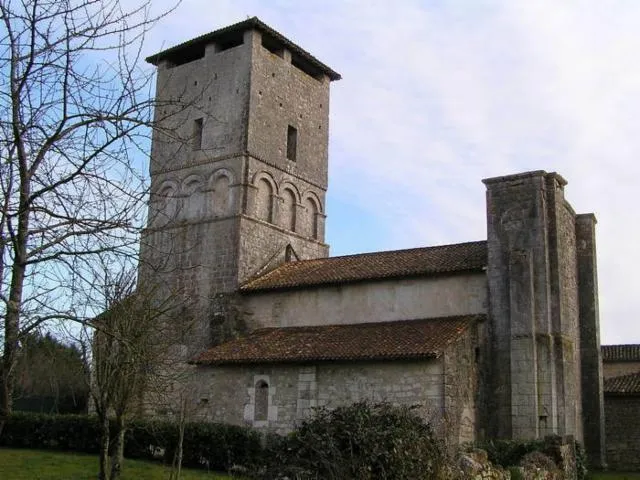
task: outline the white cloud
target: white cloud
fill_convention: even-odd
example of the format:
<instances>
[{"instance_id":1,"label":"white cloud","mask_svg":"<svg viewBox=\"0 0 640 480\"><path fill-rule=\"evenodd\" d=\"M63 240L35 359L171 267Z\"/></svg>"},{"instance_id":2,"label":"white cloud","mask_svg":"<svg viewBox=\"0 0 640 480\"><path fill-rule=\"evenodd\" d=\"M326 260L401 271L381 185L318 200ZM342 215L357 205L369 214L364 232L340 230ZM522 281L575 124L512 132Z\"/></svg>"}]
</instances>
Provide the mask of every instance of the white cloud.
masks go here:
<instances>
[{"instance_id":1,"label":"white cloud","mask_svg":"<svg viewBox=\"0 0 640 480\"><path fill-rule=\"evenodd\" d=\"M285 1L229 0L221 1L187 0L149 37L149 53L254 14L342 73L344 80L333 84L332 102L330 191L336 205L352 205L367 225L386 224L382 231L364 233L360 243L341 239L340 231L353 232L347 224L335 223L330 228L333 251L344 252L342 245L358 245L360 250L403 247L472 240L485 237L483 178L534 169L556 170L568 179L567 196L578 212L594 211L599 219L598 231L602 330L604 342L640 342L640 322L635 321L635 297L640 290L640 277L634 273L640 262L640 249L636 248L640 216L635 206L640 174L640 124L635 117L640 110L640 35L636 26L640 20L640 3L623 1L539 2L486 1L482 2L363 1ZM342 222L340 212L330 212L329 222Z\"/></svg>"}]
</instances>

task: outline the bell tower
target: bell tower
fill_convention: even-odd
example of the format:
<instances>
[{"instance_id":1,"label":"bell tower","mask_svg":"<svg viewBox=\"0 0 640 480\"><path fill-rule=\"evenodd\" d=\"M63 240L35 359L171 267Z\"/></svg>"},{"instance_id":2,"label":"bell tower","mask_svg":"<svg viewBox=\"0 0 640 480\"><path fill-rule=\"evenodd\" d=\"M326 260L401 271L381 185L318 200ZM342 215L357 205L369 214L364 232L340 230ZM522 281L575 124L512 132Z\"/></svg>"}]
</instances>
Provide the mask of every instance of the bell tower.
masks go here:
<instances>
[{"instance_id":1,"label":"bell tower","mask_svg":"<svg viewBox=\"0 0 640 480\"><path fill-rule=\"evenodd\" d=\"M152 288L161 296L175 296L183 306L180 319L195 326L181 342L191 353L234 334L246 327L238 311L237 288L246 280L287 260L326 257L329 247L324 243L325 197L327 186L329 94L330 82L341 76L255 17L182 43L146 59L157 68L156 106L150 165L151 187L148 222L141 244L139 282Z\"/></svg>"}]
</instances>

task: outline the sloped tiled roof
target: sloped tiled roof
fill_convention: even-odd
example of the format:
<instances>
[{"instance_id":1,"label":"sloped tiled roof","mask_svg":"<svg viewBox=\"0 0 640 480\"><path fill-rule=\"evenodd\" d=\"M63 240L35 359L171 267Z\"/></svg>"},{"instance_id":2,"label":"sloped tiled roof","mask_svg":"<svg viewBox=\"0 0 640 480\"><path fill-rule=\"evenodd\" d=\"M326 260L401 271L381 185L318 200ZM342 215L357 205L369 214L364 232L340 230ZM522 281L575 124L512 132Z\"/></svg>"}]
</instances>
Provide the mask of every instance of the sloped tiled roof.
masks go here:
<instances>
[{"instance_id":1,"label":"sloped tiled roof","mask_svg":"<svg viewBox=\"0 0 640 480\"><path fill-rule=\"evenodd\" d=\"M329 76L330 80L337 80L341 79L340 74L336 72L309 53L266 24L256 17L252 17L245 20L197 37L190 40L169 48L146 58L146 61L157 66L159 62L163 59L174 55L178 52L188 50L200 45L224 38L231 34L244 31L251 29L255 29L275 39L284 45L293 52L299 55L318 69Z\"/></svg>"},{"instance_id":2,"label":"sloped tiled roof","mask_svg":"<svg viewBox=\"0 0 640 480\"><path fill-rule=\"evenodd\" d=\"M604 363L605 362L613 362L640 361L640 344L624 344L620 345L602 345L601 350Z\"/></svg>"},{"instance_id":3,"label":"sloped tiled roof","mask_svg":"<svg viewBox=\"0 0 640 480\"><path fill-rule=\"evenodd\" d=\"M485 268L487 263L487 245L486 240L466 243L402 250L378 252L300 261L288 262L265 274L250 280L241 286L240 290L246 292L294 288L300 288L317 285L349 283L366 280L428 275L478 270Z\"/></svg>"},{"instance_id":4,"label":"sloped tiled roof","mask_svg":"<svg viewBox=\"0 0 640 480\"><path fill-rule=\"evenodd\" d=\"M635 373L609 378L604 381L604 391L606 394L625 395L640 395L640 371Z\"/></svg>"},{"instance_id":5,"label":"sloped tiled roof","mask_svg":"<svg viewBox=\"0 0 640 480\"><path fill-rule=\"evenodd\" d=\"M445 348L460 336L473 322L484 319L482 314L431 319L395 321L374 323L258 329L246 336L214 347L200 354L192 362L201 365L253 364L260 363L294 363L315 361L416 359L417 358L437 358L441 356Z\"/></svg>"}]
</instances>

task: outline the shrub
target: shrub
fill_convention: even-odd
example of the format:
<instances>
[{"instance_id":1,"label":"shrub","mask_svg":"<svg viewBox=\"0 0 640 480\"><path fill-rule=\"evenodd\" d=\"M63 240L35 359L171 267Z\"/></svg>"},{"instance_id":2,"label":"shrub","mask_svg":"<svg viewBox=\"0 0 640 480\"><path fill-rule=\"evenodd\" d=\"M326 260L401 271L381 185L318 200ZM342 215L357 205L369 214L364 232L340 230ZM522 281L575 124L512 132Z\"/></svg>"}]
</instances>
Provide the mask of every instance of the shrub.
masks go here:
<instances>
[{"instance_id":1,"label":"shrub","mask_svg":"<svg viewBox=\"0 0 640 480\"><path fill-rule=\"evenodd\" d=\"M270 437L263 459L264 463L252 472L254 478L272 479L285 477L300 479L352 479L356 480L377 479L437 479L445 468L444 449L429 426L408 407L399 407L386 403L373 404L361 402L345 407L340 407L334 410L318 409L313 416L287 437Z\"/></svg>"},{"instance_id":2,"label":"shrub","mask_svg":"<svg viewBox=\"0 0 640 480\"><path fill-rule=\"evenodd\" d=\"M576 468L577 480L583 480L587 478L588 470L588 459L585 450L583 446L580 442L576 441L575 443L576 463Z\"/></svg>"},{"instance_id":3,"label":"shrub","mask_svg":"<svg viewBox=\"0 0 640 480\"><path fill-rule=\"evenodd\" d=\"M0 437L0 446L19 448L52 449L93 454L97 454L99 450L99 435L97 418L92 416L72 415L50 415L15 412L8 420ZM226 470L236 464L246 465L261 452L260 435L251 429L231 425L211 423L188 423L185 427L183 446L183 465L188 467ZM128 424L125 440L125 457L130 458L153 460L160 460L171 464L178 440L178 429L176 424L170 421L150 420L136 420Z\"/></svg>"},{"instance_id":4,"label":"shrub","mask_svg":"<svg viewBox=\"0 0 640 480\"><path fill-rule=\"evenodd\" d=\"M487 451L489 460L494 464L507 468L514 466L521 465L525 457L533 452L540 452L548 457L559 467L563 464L559 448L562 443L562 437L553 435L539 440L522 441L514 440L492 440L478 444L477 447ZM584 480L587 476L587 460L585 451L581 444L575 441L575 449L576 475L578 480Z\"/></svg>"}]
</instances>

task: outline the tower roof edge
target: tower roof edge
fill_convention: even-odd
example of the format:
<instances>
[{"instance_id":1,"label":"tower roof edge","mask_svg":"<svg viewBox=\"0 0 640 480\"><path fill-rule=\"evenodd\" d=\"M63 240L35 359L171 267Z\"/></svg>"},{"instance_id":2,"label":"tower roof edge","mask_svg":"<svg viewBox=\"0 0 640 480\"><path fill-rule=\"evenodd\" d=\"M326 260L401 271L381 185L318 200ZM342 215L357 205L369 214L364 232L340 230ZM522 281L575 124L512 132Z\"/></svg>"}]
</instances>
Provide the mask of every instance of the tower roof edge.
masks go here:
<instances>
[{"instance_id":1,"label":"tower roof edge","mask_svg":"<svg viewBox=\"0 0 640 480\"><path fill-rule=\"evenodd\" d=\"M227 36L251 29L255 29L276 39L293 52L301 56L329 77L333 81L342 79L341 75L332 69L302 48L254 16L245 20L236 23L202 35L159 52L146 58L146 61L156 66L164 59L170 56L174 56L177 52L190 49L194 47L214 41L223 39Z\"/></svg>"}]
</instances>

